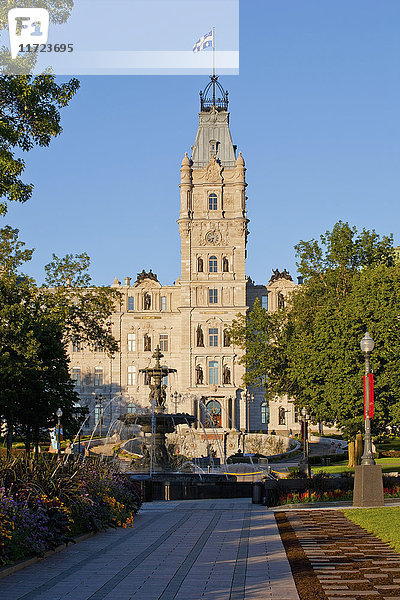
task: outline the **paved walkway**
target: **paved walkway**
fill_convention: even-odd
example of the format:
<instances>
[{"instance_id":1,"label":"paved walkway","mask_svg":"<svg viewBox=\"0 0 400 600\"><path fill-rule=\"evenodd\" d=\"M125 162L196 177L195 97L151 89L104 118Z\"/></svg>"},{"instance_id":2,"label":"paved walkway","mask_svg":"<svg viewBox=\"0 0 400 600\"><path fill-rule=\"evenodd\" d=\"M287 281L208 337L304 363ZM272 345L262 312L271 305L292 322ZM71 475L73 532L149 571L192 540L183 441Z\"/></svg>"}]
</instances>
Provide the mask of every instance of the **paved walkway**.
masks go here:
<instances>
[{"instance_id":1,"label":"paved walkway","mask_svg":"<svg viewBox=\"0 0 400 600\"><path fill-rule=\"evenodd\" d=\"M298 596L272 511L251 503L248 499L210 500L145 504L137 517L133 529L108 530L0 581L0 600L298 600Z\"/></svg>"},{"instance_id":2,"label":"paved walkway","mask_svg":"<svg viewBox=\"0 0 400 600\"><path fill-rule=\"evenodd\" d=\"M302 564L303 571L312 568L316 579L315 590L320 587L321 591L318 597L330 600L400 600L400 556L394 550L374 536L346 519L342 512L336 511L305 510L307 511L287 511L286 516L305 554Z\"/></svg>"}]
</instances>

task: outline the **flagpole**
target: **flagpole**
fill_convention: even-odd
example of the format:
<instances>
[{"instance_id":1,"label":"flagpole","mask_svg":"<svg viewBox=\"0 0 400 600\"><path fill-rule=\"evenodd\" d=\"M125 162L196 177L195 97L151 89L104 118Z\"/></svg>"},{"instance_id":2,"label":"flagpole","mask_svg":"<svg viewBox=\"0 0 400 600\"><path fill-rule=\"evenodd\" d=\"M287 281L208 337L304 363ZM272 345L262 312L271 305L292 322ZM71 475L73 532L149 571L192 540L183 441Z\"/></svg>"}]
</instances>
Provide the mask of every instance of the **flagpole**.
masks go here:
<instances>
[{"instance_id":1,"label":"flagpole","mask_svg":"<svg viewBox=\"0 0 400 600\"><path fill-rule=\"evenodd\" d=\"M215 80L216 74L216 63L215 42L215 27L213 27L212 34L212 38L213 58L213 106L217 105L216 104L216 84Z\"/></svg>"}]
</instances>

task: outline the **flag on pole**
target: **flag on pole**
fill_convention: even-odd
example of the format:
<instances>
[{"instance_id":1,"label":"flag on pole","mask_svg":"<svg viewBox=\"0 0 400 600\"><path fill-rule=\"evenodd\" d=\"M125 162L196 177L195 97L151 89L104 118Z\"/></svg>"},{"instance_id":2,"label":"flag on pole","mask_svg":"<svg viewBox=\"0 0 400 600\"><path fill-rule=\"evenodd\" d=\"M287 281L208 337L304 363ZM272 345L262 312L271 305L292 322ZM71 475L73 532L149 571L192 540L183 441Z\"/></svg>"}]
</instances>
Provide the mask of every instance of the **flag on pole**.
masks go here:
<instances>
[{"instance_id":1,"label":"flag on pole","mask_svg":"<svg viewBox=\"0 0 400 600\"><path fill-rule=\"evenodd\" d=\"M367 376L363 376L364 382L364 419L366 418L367 414L370 419L374 418L374 394L373 377L372 373ZM366 395L367 388L367 384L369 387L369 406L367 407L366 403L367 393Z\"/></svg>"},{"instance_id":2,"label":"flag on pole","mask_svg":"<svg viewBox=\"0 0 400 600\"><path fill-rule=\"evenodd\" d=\"M196 53L208 48L213 47L213 31L211 30L210 32L201 37L199 41L194 45L193 50Z\"/></svg>"}]
</instances>

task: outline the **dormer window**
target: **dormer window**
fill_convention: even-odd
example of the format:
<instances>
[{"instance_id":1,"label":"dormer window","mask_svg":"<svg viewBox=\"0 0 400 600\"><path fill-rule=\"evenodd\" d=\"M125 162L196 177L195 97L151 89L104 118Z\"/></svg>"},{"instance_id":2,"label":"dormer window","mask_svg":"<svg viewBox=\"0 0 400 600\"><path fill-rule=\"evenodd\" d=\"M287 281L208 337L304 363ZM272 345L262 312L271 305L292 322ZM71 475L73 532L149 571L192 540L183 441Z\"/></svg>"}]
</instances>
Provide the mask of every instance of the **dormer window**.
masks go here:
<instances>
[{"instance_id":1,"label":"dormer window","mask_svg":"<svg viewBox=\"0 0 400 600\"><path fill-rule=\"evenodd\" d=\"M215 157L217 153L217 141L215 140L210 140L210 157L213 156Z\"/></svg>"},{"instance_id":2,"label":"dormer window","mask_svg":"<svg viewBox=\"0 0 400 600\"><path fill-rule=\"evenodd\" d=\"M216 194L213 193L209 195L209 210L217 210L218 208L218 198Z\"/></svg>"}]
</instances>

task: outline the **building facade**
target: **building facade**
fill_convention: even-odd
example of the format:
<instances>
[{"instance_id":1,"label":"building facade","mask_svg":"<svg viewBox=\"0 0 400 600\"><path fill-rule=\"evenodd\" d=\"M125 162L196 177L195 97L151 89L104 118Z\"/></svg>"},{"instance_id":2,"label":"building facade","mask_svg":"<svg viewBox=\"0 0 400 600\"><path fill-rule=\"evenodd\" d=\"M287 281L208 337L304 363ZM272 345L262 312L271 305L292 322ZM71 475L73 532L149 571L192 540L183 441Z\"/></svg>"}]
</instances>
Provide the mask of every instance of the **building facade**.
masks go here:
<instances>
[{"instance_id":1,"label":"building facade","mask_svg":"<svg viewBox=\"0 0 400 600\"><path fill-rule=\"evenodd\" d=\"M299 430L298 418L293 405L285 397L266 403L262 389L244 389L242 379L244 372L240 362L241 350L231 344L227 331L238 313L245 314L258 297L267 310L274 311L283 306L295 286L288 272L275 271L267 285L255 285L245 272L248 228L245 161L233 143L229 127L228 96L220 85L217 77L213 78L202 95L198 130L191 157L186 153L181 164L180 191L179 233L181 240L181 275L173 285L162 285L154 273L142 271L134 281L127 276L122 285L116 277L112 286L122 293L122 304L112 317L114 337L119 341L120 351L111 359L99 349L94 351L74 345L70 347L71 372L83 404L94 410L87 426L92 429L102 414L104 427L113 427L113 421L123 414L149 406L149 389L140 370L153 364L153 351L159 345L167 365L177 371L165 381L169 411L191 413L206 426L211 425L228 430L255 431L285 433Z\"/></svg>"}]
</instances>

